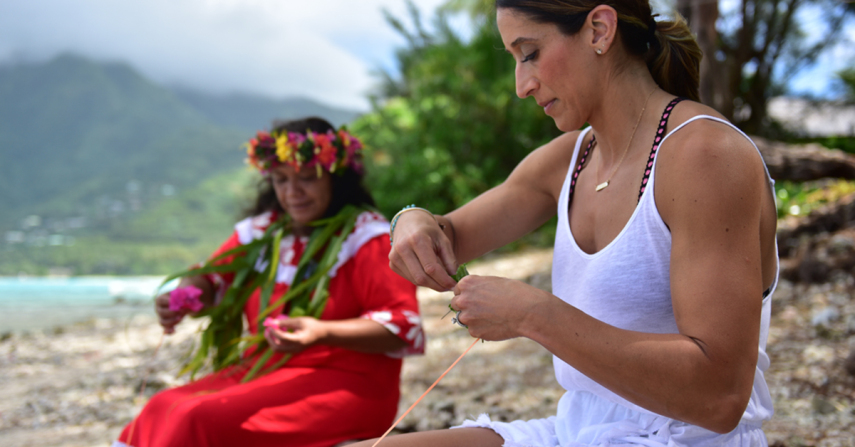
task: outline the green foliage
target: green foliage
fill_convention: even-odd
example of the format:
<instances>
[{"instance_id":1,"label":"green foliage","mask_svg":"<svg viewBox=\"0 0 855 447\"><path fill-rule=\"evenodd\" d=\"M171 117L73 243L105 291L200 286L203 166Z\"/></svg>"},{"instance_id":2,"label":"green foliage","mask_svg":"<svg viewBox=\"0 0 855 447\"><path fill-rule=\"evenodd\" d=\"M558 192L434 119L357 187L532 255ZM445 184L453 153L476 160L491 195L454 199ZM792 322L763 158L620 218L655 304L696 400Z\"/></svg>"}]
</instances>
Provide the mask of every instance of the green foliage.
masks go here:
<instances>
[{"instance_id":1,"label":"green foliage","mask_svg":"<svg viewBox=\"0 0 855 447\"><path fill-rule=\"evenodd\" d=\"M855 136L830 136L826 137L798 138L791 138L787 139L787 142L797 144L817 143L829 149L839 149L850 154L855 154Z\"/></svg>"},{"instance_id":2,"label":"green foliage","mask_svg":"<svg viewBox=\"0 0 855 447\"><path fill-rule=\"evenodd\" d=\"M531 99L523 101L515 96L514 60L505 52L492 15L476 18L476 29L470 41L465 42L449 28L446 13L439 11L432 35L423 28L417 11L411 4L411 14L415 30L409 32L400 20L390 17L390 22L407 40L408 46L399 50L397 57L401 71L400 79L388 74L372 112L357 119L350 128L365 139L367 151L368 182L382 211L390 216L407 203L416 203L437 213L445 213L464 204L482 192L502 182L530 151L559 135L553 121Z\"/></svg>"},{"instance_id":3,"label":"green foliage","mask_svg":"<svg viewBox=\"0 0 855 447\"><path fill-rule=\"evenodd\" d=\"M847 100L851 102L855 102L855 67L851 67L840 71L837 75L839 79L845 87L845 96Z\"/></svg>"},{"instance_id":4,"label":"green foliage","mask_svg":"<svg viewBox=\"0 0 855 447\"><path fill-rule=\"evenodd\" d=\"M812 211L826 204L835 202L843 197L855 192L855 181L839 180L823 180L825 181L799 183L787 181L776 183L777 205L779 219L788 215L797 216L806 216Z\"/></svg>"}]
</instances>

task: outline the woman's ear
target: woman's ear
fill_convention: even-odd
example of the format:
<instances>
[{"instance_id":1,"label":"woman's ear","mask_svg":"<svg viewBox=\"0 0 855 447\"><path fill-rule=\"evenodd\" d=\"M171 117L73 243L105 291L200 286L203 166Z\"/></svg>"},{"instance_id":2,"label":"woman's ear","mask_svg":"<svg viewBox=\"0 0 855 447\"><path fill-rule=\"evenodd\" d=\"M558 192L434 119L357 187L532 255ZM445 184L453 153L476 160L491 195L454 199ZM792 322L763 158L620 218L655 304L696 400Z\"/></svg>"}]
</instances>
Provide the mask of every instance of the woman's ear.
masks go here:
<instances>
[{"instance_id":1,"label":"woman's ear","mask_svg":"<svg viewBox=\"0 0 855 447\"><path fill-rule=\"evenodd\" d=\"M603 5L597 5L588 15L584 26L589 29L587 33L589 37L587 44L599 55L607 53L614 41L617 31L618 20L617 13L611 6Z\"/></svg>"}]
</instances>

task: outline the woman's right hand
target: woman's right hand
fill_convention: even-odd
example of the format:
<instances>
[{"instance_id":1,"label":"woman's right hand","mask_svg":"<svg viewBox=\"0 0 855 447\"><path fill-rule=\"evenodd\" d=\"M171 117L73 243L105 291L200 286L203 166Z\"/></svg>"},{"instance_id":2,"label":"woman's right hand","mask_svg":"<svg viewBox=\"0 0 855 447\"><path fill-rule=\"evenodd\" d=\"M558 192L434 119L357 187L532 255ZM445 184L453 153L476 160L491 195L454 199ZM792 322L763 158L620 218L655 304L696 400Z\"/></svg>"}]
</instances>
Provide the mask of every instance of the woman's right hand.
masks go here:
<instances>
[{"instance_id":1,"label":"woman's right hand","mask_svg":"<svg viewBox=\"0 0 855 447\"><path fill-rule=\"evenodd\" d=\"M164 333L171 334L175 332L175 327L189 311L185 309L181 309L177 311L170 310L170 295L168 292L157 297L155 301L155 310L159 319L159 323L164 329Z\"/></svg>"},{"instance_id":2,"label":"woman's right hand","mask_svg":"<svg viewBox=\"0 0 855 447\"><path fill-rule=\"evenodd\" d=\"M457 272L457 263L452 243L433 218L421 210L415 210L400 215L396 223L392 237L394 242L389 256L391 269L406 279L419 286L424 286L439 291L449 291L457 284L451 276Z\"/></svg>"}]
</instances>

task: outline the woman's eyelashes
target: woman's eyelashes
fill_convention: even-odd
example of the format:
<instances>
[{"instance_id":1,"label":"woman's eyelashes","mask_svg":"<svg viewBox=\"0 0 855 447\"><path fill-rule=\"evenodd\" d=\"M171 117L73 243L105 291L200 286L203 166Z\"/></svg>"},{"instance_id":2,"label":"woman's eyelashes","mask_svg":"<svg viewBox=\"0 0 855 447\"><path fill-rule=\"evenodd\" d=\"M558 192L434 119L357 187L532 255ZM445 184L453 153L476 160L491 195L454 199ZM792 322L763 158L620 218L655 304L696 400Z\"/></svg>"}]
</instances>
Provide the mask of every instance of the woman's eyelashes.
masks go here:
<instances>
[{"instance_id":1,"label":"woman's eyelashes","mask_svg":"<svg viewBox=\"0 0 855 447\"><path fill-rule=\"evenodd\" d=\"M523 57L521 61L521 63L525 63L533 60L537 58L538 52L537 50L531 52L526 55L523 55Z\"/></svg>"}]
</instances>

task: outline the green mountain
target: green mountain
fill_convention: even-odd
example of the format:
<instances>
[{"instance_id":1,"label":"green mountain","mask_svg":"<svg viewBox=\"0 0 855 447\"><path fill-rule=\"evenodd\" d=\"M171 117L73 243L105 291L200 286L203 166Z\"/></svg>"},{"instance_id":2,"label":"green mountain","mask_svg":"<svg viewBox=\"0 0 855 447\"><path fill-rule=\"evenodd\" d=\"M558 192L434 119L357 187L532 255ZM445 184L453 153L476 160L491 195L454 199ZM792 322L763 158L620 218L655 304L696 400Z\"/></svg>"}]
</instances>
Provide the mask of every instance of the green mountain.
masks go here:
<instances>
[{"instance_id":1,"label":"green mountain","mask_svg":"<svg viewBox=\"0 0 855 447\"><path fill-rule=\"evenodd\" d=\"M51 216L98 213L99 206L117 208L114 200L125 199L128 193L144 196L154 194L165 185L179 188L192 186L213 173L235 167L241 157L237 149L245 137L243 132L214 125L194 108L184 103L169 91L145 79L127 65L118 63L100 64L76 56L64 55L43 64L19 65L0 69L0 209L4 210L2 223L29 213Z\"/></svg>"},{"instance_id":2,"label":"green mountain","mask_svg":"<svg viewBox=\"0 0 855 447\"><path fill-rule=\"evenodd\" d=\"M275 100L244 95L212 96L186 90L172 90L155 84L124 63L99 63L74 55L62 55L49 61L0 67L0 274L43 273L54 267L76 274L97 273L162 273L199 260L227 235L241 208L245 205L252 178L243 166L243 144L256 129L266 128L273 117L285 119L314 114L325 116L338 123L356 116L352 112L336 110L304 100Z\"/></svg>"}]
</instances>

